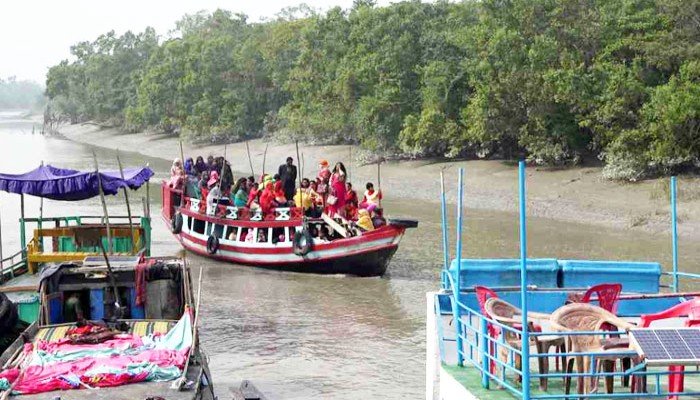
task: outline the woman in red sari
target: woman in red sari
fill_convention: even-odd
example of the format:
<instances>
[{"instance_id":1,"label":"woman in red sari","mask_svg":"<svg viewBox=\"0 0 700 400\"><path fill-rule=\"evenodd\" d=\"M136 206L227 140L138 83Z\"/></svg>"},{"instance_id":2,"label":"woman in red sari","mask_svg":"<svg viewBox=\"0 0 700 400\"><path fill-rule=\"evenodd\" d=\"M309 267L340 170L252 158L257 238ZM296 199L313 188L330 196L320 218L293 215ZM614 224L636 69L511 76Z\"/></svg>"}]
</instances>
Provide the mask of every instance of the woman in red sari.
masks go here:
<instances>
[{"instance_id":1,"label":"woman in red sari","mask_svg":"<svg viewBox=\"0 0 700 400\"><path fill-rule=\"evenodd\" d=\"M261 195L260 196L260 206L263 212L263 213L267 213L273 209L274 205L274 197L275 199L273 184L272 182L268 182L265 186Z\"/></svg>"},{"instance_id":2,"label":"woman in red sari","mask_svg":"<svg viewBox=\"0 0 700 400\"><path fill-rule=\"evenodd\" d=\"M346 192L346 177L347 175L345 167L342 162L338 162L334 168L330 180L330 195L327 201L328 214L333 217L337 214L344 218L345 214Z\"/></svg>"}]
</instances>

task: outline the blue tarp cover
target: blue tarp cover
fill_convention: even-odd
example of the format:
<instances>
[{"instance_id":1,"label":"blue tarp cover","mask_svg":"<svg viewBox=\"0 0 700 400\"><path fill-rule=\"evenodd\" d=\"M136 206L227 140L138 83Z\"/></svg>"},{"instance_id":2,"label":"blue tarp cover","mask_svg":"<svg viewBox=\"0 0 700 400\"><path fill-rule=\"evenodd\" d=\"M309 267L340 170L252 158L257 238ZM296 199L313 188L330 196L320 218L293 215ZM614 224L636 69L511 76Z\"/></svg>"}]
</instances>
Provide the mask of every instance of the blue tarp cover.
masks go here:
<instances>
[{"instance_id":1,"label":"blue tarp cover","mask_svg":"<svg viewBox=\"0 0 700 400\"><path fill-rule=\"evenodd\" d=\"M84 172L70 169L57 168L50 165L45 165L23 174L6 174L0 173L0 190L17 194L26 194L51 199L72 201L88 199L99 195L99 189L97 175L95 171ZM100 171L103 190L106 195L115 195L123 187L128 187L136 190L154 175L153 171L147 167L124 169L124 180L119 171Z\"/></svg>"}]
</instances>

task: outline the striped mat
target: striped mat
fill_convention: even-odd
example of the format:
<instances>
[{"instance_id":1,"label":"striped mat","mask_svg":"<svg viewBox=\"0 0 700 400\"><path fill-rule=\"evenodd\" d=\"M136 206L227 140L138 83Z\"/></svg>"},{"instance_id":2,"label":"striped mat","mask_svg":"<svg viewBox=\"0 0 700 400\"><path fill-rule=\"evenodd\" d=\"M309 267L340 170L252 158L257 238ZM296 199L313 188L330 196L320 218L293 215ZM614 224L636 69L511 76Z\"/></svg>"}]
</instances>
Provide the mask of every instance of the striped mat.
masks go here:
<instances>
[{"instance_id":1,"label":"striped mat","mask_svg":"<svg viewBox=\"0 0 700 400\"><path fill-rule=\"evenodd\" d=\"M167 321L134 321L129 323L131 328L130 333L143 337L155 333L166 334L174 323ZM35 339L51 342L57 341L65 337L68 330L74 327L74 325L63 325L61 326L39 328Z\"/></svg>"}]
</instances>

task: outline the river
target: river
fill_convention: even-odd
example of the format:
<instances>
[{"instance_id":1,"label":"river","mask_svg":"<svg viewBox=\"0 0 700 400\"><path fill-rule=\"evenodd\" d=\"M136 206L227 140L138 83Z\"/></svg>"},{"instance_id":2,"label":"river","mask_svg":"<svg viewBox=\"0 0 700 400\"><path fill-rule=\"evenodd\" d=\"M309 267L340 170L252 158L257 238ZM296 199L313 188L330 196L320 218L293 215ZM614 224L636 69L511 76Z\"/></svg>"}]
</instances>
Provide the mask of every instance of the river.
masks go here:
<instances>
[{"instance_id":1,"label":"river","mask_svg":"<svg viewBox=\"0 0 700 400\"><path fill-rule=\"evenodd\" d=\"M195 271L203 267L201 341L209 356L215 384L221 398L228 398L227 387L236 385L242 379L250 379L273 399L351 399L370 398L393 399L417 399L425 397L425 291L437 289L442 259L439 206L414 200L387 199L383 204L388 214L410 216L420 219L419 228L407 232L386 276L382 278L359 278L343 276L321 276L268 271L216 262L190 254L186 255ZM533 218L529 220L529 250L532 257L653 260L670 265L670 239L666 233L653 234ZM103 169L116 169L115 151L95 148L60 138L32 134L33 122L21 118L20 112L0 112L0 172L21 173L36 167L42 162L74 169L93 169L93 150ZM466 210L464 255L471 257L517 257L517 216L513 213ZM129 166L149 164L156 173L150 188L153 219L153 255L175 255L183 252L159 217L160 203L159 190L155 184L167 175L170 162L123 151L122 162ZM0 209L2 221L2 247L6 255L19 249L19 196L0 192ZM81 214L102 215L99 198L75 203L44 200L43 216L55 216ZM681 265L684 270L698 272L700 246L681 241ZM125 215L126 209L122 195L108 198L109 213ZM39 216L39 199L27 197L26 216ZM141 210L140 201L146 195L143 188L130 196L136 210Z\"/></svg>"}]
</instances>

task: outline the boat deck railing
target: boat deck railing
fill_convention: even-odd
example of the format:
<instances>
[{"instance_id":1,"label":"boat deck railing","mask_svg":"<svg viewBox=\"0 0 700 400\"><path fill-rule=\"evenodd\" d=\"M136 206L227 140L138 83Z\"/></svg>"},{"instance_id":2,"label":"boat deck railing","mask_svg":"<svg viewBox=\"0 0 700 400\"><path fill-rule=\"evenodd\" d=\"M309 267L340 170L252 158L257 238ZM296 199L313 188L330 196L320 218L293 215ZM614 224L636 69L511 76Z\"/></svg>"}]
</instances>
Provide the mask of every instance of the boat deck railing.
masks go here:
<instances>
[{"instance_id":1,"label":"boat deck railing","mask_svg":"<svg viewBox=\"0 0 700 400\"><path fill-rule=\"evenodd\" d=\"M80 227L94 227L102 230L103 242L107 241L106 219L102 216L84 215L86 216L73 216L26 218L20 218L20 240L22 250L15 254L8 273L0 273L4 278L9 274L11 278L26 269L31 273L36 272L39 263L81 260L88 255L98 254L99 250L95 248L83 248L77 245L74 240L76 230ZM143 252L150 253L150 219L147 217L118 215L109 217L110 226L109 235L111 242L105 244L106 248L111 248L115 253L128 254ZM26 233L27 229L33 229L31 239L26 242ZM45 243L46 238L50 239L50 245Z\"/></svg>"},{"instance_id":2,"label":"boat deck railing","mask_svg":"<svg viewBox=\"0 0 700 400\"><path fill-rule=\"evenodd\" d=\"M21 275L26 269L27 265L26 260L23 256L24 250L20 250L15 253L0 260L0 282L4 282L15 277L17 275Z\"/></svg>"},{"instance_id":3,"label":"boat deck railing","mask_svg":"<svg viewBox=\"0 0 700 400\"><path fill-rule=\"evenodd\" d=\"M676 397L700 398L700 390L688 390L681 392L671 392L665 383L669 376L680 372L671 372L666 368L651 368L641 361L636 351L623 347L619 351L587 352L558 351L537 353L531 350L525 353L520 346L516 346L506 340L506 336L522 338L523 330L497 321L468 306L461 296L456 296L452 275L446 274L448 289L435 296L449 295L454 333L449 333L439 322L437 331L442 362L446 363L448 358L456 360L458 367L473 368L481 377L481 387L491 390L505 390L517 399L559 399L582 398L588 399L613 398L626 399ZM530 341L535 342L541 337L560 336L567 342L572 336L598 336L605 339L614 336L624 339L628 336L626 331L599 331L537 332L529 330ZM549 371L540 373L537 366L542 358L563 358L567 360L588 358L592 363L582 372L566 372L566 364L556 370L550 365ZM608 372L594 368L597 360L608 359L612 356L632 359L631 367L626 370L618 369ZM623 378L631 382L630 387L615 387L615 393L606 393L602 385L590 384L606 378L619 382ZM577 382L580 378L589 381L588 393L576 393ZM700 369L687 367L683 373L685 378L700 376ZM549 388L546 392L530 386L546 379L549 383ZM554 382L570 379L573 393L566 393L562 385ZM444 343L454 341L456 354L448 354ZM501 331L496 339L488 332L489 325ZM436 297L436 316L444 314ZM527 386L522 383L523 379L529 380ZM700 279L700 275L692 277Z\"/></svg>"},{"instance_id":4,"label":"boat deck railing","mask_svg":"<svg viewBox=\"0 0 700 400\"><path fill-rule=\"evenodd\" d=\"M551 310L557 307L543 294L539 301L532 301L543 310L530 309L528 294L539 289L531 288L528 283L529 268L526 215L525 162L519 161L518 184L520 261L518 266L520 323L508 325L483 315L481 311L469 306L475 303L465 289L461 278L464 172L460 167L458 178L456 244L456 274L450 272L448 231L444 180L441 180L441 197L443 254L442 291L435 295L435 316L441 320L436 324L441 362L446 365L457 364L459 371L471 371L470 378L478 377L481 388L492 391L503 388L516 399L578 399L616 398L625 399L652 398L700 398L700 365L691 364L682 371L674 369L669 372L669 366L651 366L635 351L628 346L592 352L573 352L570 345L575 336L607 338L614 334L621 339L627 338L627 332L593 331L538 331L530 329L529 312ZM668 308L670 303L657 300L665 296L674 306L690 297L697 297L699 293L681 293L681 286L697 286L700 274L679 272L676 203L676 178L671 177L672 269L655 278L670 277L669 293L659 293L658 280L653 291L625 297L638 306L623 314L626 318L640 317L639 313L654 313ZM539 366L544 357L564 357L568 360L576 360L576 372L562 365L562 372ZM547 341L544 335L554 339L563 339L565 350L551 353L539 346L539 351L531 351L530 347L541 339ZM603 372L596 368L596 360L623 359L629 359L631 366L615 370L608 365ZM613 387L613 394L598 386L599 378L606 378L608 386L621 378L629 378L630 387ZM561 380L568 381L574 388L572 393L560 384L553 385ZM623 273L631 277L638 275L638 270L630 269ZM452 323L445 323L442 319L444 314L452 315ZM685 377L685 389L679 389L678 381ZM571 292L571 288L559 287L558 292ZM670 366L679 364L679 360L668 360ZM539 379L541 388L532 387ZM670 386L672 374L676 384ZM585 365L583 359L592 361ZM446 330L453 330L449 337ZM625 279L622 275L613 279Z\"/></svg>"},{"instance_id":5,"label":"boat deck railing","mask_svg":"<svg viewBox=\"0 0 700 400\"><path fill-rule=\"evenodd\" d=\"M184 208L192 212L214 217L235 220L251 221L255 222L266 221L301 221L304 215L303 210L297 207L280 207L274 208L268 213L263 213L261 209L252 209L245 207L238 207L230 205L216 204L207 206L206 201L187 197L185 199Z\"/></svg>"}]
</instances>

